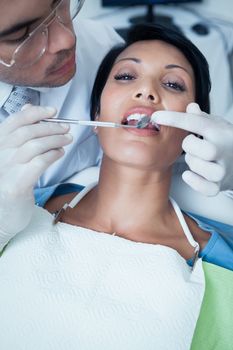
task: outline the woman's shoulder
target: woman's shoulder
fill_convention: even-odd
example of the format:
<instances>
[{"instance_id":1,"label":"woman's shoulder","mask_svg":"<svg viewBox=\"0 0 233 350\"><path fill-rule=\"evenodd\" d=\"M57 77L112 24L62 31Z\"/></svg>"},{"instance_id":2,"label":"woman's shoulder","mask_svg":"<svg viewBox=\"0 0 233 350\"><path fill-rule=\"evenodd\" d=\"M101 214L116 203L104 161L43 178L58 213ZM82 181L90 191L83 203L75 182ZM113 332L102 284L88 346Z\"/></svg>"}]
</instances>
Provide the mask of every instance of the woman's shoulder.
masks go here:
<instances>
[{"instance_id":1,"label":"woman's shoulder","mask_svg":"<svg viewBox=\"0 0 233 350\"><path fill-rule=\"evenodd\" d=\"M84 186L78 184L68 183L64 183L62 184L58 184L51 186L37 189L35 194L36 200L36 204L41 207L43 207L50 212L54 212L58 210L66 203L71 201L74 197L76 195L84 189Z\"/></svg>"},{"instance_id":2,"label":"woman's shoulder","mask_svg":"<svg viewBox=\"0 0 233 350\"><path fill-rule=\"evenodd\" d=\"M208 242L200 254L203 260L211 263L228 269L233 271L233 226L194 214L190 213L185 213L191 217L202 230L210 233L210 238Z\"/></svg>"},{"instance_id":3,"label":"woman's shoulder","mask_svg":"<svg viewBox=\"0 0 233 350\"><path fill-rule=\"evenodd\" d=\"M52 198L70 193L77 193L83 190L84 186L78 184L70 183L64 183L60 184L54 184L50 186L42 187L34 189L35 202L37 206L44 207L47 202Z\"/></svg>"},{"instance_id":4,"label":"woman's shoulder","mask_svg":"<svg viewBox=\"0 0 233 350\"><path fill-rule=\"evenodd\" d=\"M212 232L214 229L214 231L221 232L222 235L227 234L228 237L231 236L233 240L233 226L229 224L228 224L215 220L201 216L194 213L189 212L185 212L185 214L192 218L197 224L200 228L206 231Z\"/></svg>"}]
</instances>

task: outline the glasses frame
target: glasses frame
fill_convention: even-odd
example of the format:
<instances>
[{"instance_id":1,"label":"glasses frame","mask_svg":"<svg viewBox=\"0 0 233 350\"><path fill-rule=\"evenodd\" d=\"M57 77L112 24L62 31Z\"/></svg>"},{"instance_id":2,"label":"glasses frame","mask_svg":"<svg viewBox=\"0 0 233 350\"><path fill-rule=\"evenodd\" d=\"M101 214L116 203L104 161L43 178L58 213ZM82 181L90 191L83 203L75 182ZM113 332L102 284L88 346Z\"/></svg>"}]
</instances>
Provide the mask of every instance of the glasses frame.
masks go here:
<instances>
[{"instance_id":1,"label":"glasses frame","mask_svg":"<svg viewBox=\"0 0 233 350\"><path fill-rule=\"evenodd\" d=\"M17 59L15 59L15 57L19 51L31 38L35 33L41 29L41 27L44 27L43 31L40 33L45 35L46 37L46 43L47 45L48 31L48 27L57 19L59 20L60 16L56 13L58 8L65 0L61 0L57 5L45 19L31 32L29 33L27 38L20 44L17 47L14 51L11 58L9 63L6 62L0 58L0 64L1 64L9 68L10 68L14 65L18 66L17 65ZM46 44L43 49L36 59L30 64L26 64L25 66L19 65L21 68L24 67L28 67L32 65L38 61L44 54L46 50L47 46ZM79 4L76 11L72 17L71 15L71 21L75 18L80 11L83 5L85 0L80 0ZM64 26L63 22L59 21L63 26ZM51 19L49 18L52 17Z\"/></svg>"}]
</instances>

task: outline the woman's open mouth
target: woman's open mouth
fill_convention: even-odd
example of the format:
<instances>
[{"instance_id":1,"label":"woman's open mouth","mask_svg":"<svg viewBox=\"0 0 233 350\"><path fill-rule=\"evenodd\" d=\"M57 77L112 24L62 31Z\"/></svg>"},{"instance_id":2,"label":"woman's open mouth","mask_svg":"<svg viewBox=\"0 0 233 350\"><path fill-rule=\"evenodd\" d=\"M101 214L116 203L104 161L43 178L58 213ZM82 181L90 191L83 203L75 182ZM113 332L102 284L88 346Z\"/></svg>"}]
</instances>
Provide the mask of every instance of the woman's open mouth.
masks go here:
<instances>
[{"instance_id":1,"label":"woman's open mouth","mask_svg":"<svg viewBox=\"0 0 233 350\"><path fill-rule=\"evenodd\" d=\"M159 132L160 130L160 126L156 123L152 121L151 120L149 115L140 113L133 113L128 116L123 118L121 123L124 125L133 125L137 127L138 131L141 130L151 130ZM135 130L137 129L132 129Z\"/></svg>"}]
</instances>

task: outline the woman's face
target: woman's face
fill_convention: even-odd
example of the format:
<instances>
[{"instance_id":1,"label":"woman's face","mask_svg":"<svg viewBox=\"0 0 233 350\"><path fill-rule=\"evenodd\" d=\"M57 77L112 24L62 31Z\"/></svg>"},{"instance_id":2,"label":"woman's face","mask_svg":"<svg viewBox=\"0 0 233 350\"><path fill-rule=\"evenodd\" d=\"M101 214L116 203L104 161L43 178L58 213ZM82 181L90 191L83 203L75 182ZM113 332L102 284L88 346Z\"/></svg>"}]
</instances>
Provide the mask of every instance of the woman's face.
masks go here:
<instances>
[{"instance_id":1,"label":"woman's face","mask_svg":"<svg viewBox=\"0 0 233 350\"><path fill-rule=\"evenodd\" d=\"M185 57L177 48L164 42L156 40L142 41L133 44L126 49L119 55L114 64L102 93L100 104L100 113L97 118L101 121L109 121L121 123L130 115L135 113L151 115L154 111L163 110L179 111L184 112L189 103L195 101L195 89L194 74L191 66ZM161 126L160 131L148 129L125 129L121 128L117 129L103 128L98 129L99 139L106 156L119 162L147 168L153 168L160 169L169 167L175 161L182 151L181 144L187 132L176 128Z\"/></svg>"}]
</instances>

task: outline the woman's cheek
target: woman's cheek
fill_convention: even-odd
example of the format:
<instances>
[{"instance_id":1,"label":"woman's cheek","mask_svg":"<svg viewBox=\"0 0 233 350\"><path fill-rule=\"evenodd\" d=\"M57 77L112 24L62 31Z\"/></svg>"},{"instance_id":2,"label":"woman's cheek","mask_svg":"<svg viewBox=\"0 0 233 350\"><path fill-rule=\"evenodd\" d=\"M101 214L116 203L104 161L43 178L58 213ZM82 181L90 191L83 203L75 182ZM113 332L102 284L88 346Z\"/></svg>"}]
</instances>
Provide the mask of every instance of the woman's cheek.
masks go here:
<instances>
[{"instance_id":1,"label":"woman's cheek","mask_svg":"<svg viewBox=\"0 0 233 350\"><path fill-rule=\"evenodd\" d=\"M190 133L181 129L180 129L169 127L169 131L167 136L167 140L168 144L170 144L174 151L179 155L182 151L182 145L184 138Z\"/></svg>"},{"instance_id":2,"label":"woman's cheek","mask_svg":"<svg viewBox=\"0 0 233 350\"><path fill-rule=\"evenodd\" d=\"M113 121L119 122L119 118L118 117L121 104L121 102L118 96L112 93L107 93L103 95L102 96L100 106L100 118L101 120L110 121L115 122Z\"/></svg>"},{"instance_id":3,"label":"woman's cheek","mask_svg":"<svg viewBox=\"0 0 233 350\"><path fill-rule=\"evenodd\" d=\"M182 95L169 95L167 99L164 98L163 103L164 109L169 111L184 112L182 113L186 112L187 105L195 100L194 99L193 93L190 93L186 95L185 96L181 94Z\"/></svg>"}]
</instances>

